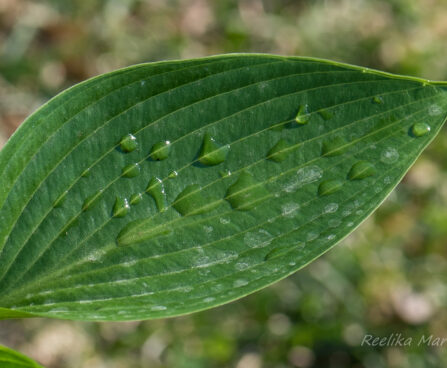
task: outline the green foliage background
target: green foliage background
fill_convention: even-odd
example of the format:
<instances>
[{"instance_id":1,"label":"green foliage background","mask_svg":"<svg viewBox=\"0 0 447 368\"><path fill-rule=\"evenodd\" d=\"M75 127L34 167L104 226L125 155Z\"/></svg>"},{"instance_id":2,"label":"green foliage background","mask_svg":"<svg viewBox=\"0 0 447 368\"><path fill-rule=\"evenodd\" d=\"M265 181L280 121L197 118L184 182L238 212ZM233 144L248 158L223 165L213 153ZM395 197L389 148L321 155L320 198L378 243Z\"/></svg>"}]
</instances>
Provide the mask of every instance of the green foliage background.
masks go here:
<instances>
[{"instance_id":1,"label":"green foliage background","mask_svg":"<svg viewBox=\"0 0 447 368\"><path fill-rule=\"evenodd\" d=\"M447 337L447 153L447 137L445 127L397 189L371 219L335 249L292 277L232 304L185 317L157 321L122 323L79 323L38 319L0 322L0 343L15 348L49 367L230 367L245 368L278 367L439 367L447 366L447 344L439 348L416 344L422 335ZM433 79L447 80L447 2L442 0L333 0L329 1L267 0L216 1L206 0L167 0L49 1L0 0L0 138L3 143L29 113L59 91L89 77L135 63L166 59L196 57L227 52L263 52L321 57ZM414 338L412 347L376 347L360 346L365 334L388 336L392 333Z\"/></svg>"}]
</instances>

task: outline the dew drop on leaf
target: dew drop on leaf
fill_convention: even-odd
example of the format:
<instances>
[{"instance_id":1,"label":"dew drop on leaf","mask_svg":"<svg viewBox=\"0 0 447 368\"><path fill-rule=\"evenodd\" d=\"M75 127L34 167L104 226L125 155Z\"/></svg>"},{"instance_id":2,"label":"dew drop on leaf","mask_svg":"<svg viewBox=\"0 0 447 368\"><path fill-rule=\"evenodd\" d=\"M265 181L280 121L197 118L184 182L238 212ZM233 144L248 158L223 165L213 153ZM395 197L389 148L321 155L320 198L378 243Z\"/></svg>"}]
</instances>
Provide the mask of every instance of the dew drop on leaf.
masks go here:
<instances>
[{"instance_id":1,"label":"dew drop on leaf","mask_svg":"<svg viewBox=\"0 0 447 368\"><path fill-rule=\"evenodd\" d=\"M216 201L212 201L204 197L201 188L198 184L193 184L186 187L176 198L172 206L183 216L190 215L201 214L209 211L213 209L219 203Z\"/></svg>"},{"instance_id":2,"label":"dew drop on leaf","mask_svg":"<svg viewBox=\"0 0 447 368\"><path fill-rule=\"evenodd\" d=\"M430 106L428 110L428 114L431 116L437 116L442 114L442 110L440 106L436 104L434 104Z\"/></svg>"},{"instance_id":3,"label":"dew drop on leaf","mask_svg":"<svg viewBox=\"0 0 447 368\"><path fill-rule=\"evenodd\" d=\"M340 219L332 219L328 221L328 226L331 228L335 228L340 226L342 222Z\"/></svg>"},{"instance_id":4,"label":"dew drop on leaf","mask_svg":"<svg viewBox=\"0 0 447 368\"><path fill-rule=\"evenodd\" d=\"M426 124L428 123L418 122L420 123L415 123L411 128L411 134L415 137L421 137L429 133L431 129L430 125Z\"/></svg>"},{"instance_id":5,"label":"dew drop on leaf","mask_svg":"<svg viewBox=\"0 0 447 368\"><path fill-rule=\"evenodd\" d=\"M340 155L346 152L347 148L347 143L345 139L339 136L338 136L328 140L324 141L322 145L322 155L326 157L331 157Z\"/></svg>"},{"instance_id":6,"label":"dew drop on leaf","mask_svg":"<svg viewBox=\"0 0 447 368\"><path fill-rule=\"evenodd\" d=\"M226 194L226 198L230 203L233 208L241 211L250 210L254 208L258 204L264 201L269 195L269 193L262 183L257 182L253 176L246 172L242 172L236 182L229 187Z\"/></svg>"},{"instance_id":7,"label":"dew drop on leaf","mask_svg":"<svg viewBox=\"0 0 447 368\"><path fill-rule=\"evenodd\" d=\"M146 187L146 192L152 196L155 201L158 211L162 212L167 209L166 200L166 196L162 180L156 177L153 177L149 182L147 188Z\"/></svg>"},{"instance_id":8,"label":"dew drop on leaf","mask_svg":"<svg viewBox=\"0 0 447 368\"><path fill-rule=\"evenodd\" d=\"M384 102L383 98L380 96L377 96L373 97L373 102L376 104L383 104Z\"/></svg>"},{"instance_id":9,"label":"dew drop on leaf","mask_svg":"<svg viewBox=\"0 0 447 368\"><path fill-rule=\"evenodd\" d=\"M84 200L82 208L83 211L86 211L91 209L100 197L102 190L100 190L98 191L90 196L89 196Z\"/></svg>"},{"instance_id":10,"label":"dew drop on leaf","mask_svg":"<svg viewBox=\"0 0 447 368\"><path fill-rule=\"evenodd\" d=\"M324 196L332 194L338 191L342 188L343 184L342 181L338 180L328 180L321 183L320 184L318 189L318 193L320 196Z\"/></svg>"},{"instance_id":11,"label":"dew drop on leaf","mask_svg":"<svg viewBox=\"0 0 447 368\"><path fill-rule=\"evenodd\" d=\"M132 163L134 164L130 164L124 167L122 171L122 175L123 177L132 178L138 176L140 173L140 165L137 163Z\"/></svg>"},{"instance_id":12,"label":"dew drop on leaf","mask_svg":"<svg viewBox=\"0 0 447 368\"><path fill-rule=\"evenodd\" d=\"M290 202L292 203L287 203L281 206L281 212L282 216L289 218L290 218L295 216L297 211L299 210L300 206L298 203Z\"/></svg>"},{"instance_id":13,"label":"dew drop on leaf","mask_svg":"<svg viewBox=\"0 0 447 368\"><path fill-rule=\"evenodd\" d=\"M284 161L289 154L290 152L288 149L290 146L285 139L280 139L269 151L267 154L268 159L278 163Z\"/></svg>"},{"instance_id":14,"label":"dew drop on leaf","mask_svg":"<svg viewBox=\"0 0 447 368\"><path fill-rule=\"evenodd\" d=\"M162 305L156 305L158 306L153 306L149 309L152 311L163 311L167 309L167 307Z\"/></svg>"},{"instance_id":15,"label":"dew drop on leaf","mask_svg":"<svg viewBox=\"0 0 447 368\"><path fill-rule=\"evenodd\" d=\"M309 242L313 241L319 238L320 234L316 232L309 232L307 235L306 241L307 240Z\"/></svg>"},{"instance_id":16,"label":"dew drop on leaf","mask_svg":"<svg viewBox=\"0 0 447 368\"><path fill-rule=\"evenodd\" d=\"M113 217L124 217L128 212L130 208L129 202L126 198L116 197L116 200L113 209Z\"/></svg>"},{"instance_id":17,"label":"dew drop on leaf","mask_svg":"<svg viewBox=\"0 0 447 368\"><path fill-rule=\"evenodd\" d=\"M123 152L130 152L134 151L137 147L138 144L136 140L136 137L131 134L126 134L128 135L123 136L121 140L120 141L120 147Z\"/></svg>"},{"instance_id":18,"label":"dew drop on leaf","mask_svg":"<svg viewBox=\"0 0 447 368\"><path fill-rule=\"evenodd\" d=\"M306 124L308 123L310 118L309 107L306 103L305 105L301 105L298 110L298 112L295 118L296 123L302 125Z\"/></svg>"},{"instance_id":19,"label":"dew drop on leaf","mask_svg":"<svg viewBox=\"0 0 447 368\"><path fill-rule=\"evenodd\" d=\"M142 200L143 198L142 193L135 193L130 197L129 202L131 205L135 205L139 204Z\"/></svg>"},{"instance_id":20,"label":"dew drop on leaf","mask_svg":"<svg viewBox=\"0 0 447 368\"><path fill-rule=\"evenodd\" d=\"M170 145L170 141L162 141L153 145L151 151L150 156L152 160L164 160L168 158L170 151L171 147Z\"/></svg>"},{"instance_id":21,"label":"dew drop on leaf","mask_svg":"<svg viewBox=\"0 0 447 368\"><path fill-rule=\"evenodd\" d=\"M233 287L237 288L240 287L242 287L248 285L249 282L247 280L243 279L239 279L235 281L234 280Z\"/></svg>"},{"instance_id":22,"label":"dew drop on leaf","mask_svg":"<svg viewBox=\"0 0 447 368\"><path fill-rule=\"evenodd\" d=\"M223 170L219 172L220 176L223 178L225 178L231 176L231 171L229 170Z\"/></svg>"},{"instance_id":23,"label":"dew drop on leaf","mask_svg":"<svg viewBox=\"0 0 447 368\"><path fill-rule=\"evenodd\" d=\"M322 177L323 173L322 169L315 165L311 165L313 166L309 166L301 168L297 171L295 176L284 185L283 190L289 193L294 192L300 187L311 183L318 180Z\"/></svg>"},{"instance_id":24,"label":"dew drop on leaf","mask_svg":"<svg viewBox=\"0 0 447 368\"><path fill-rule=\"evenodd\" d=\"M365 161L359 161L352 166L348 174L348 178L351 180L358 180L366 178L374 175L376 171L374 165L369 162Z\"/></svg>"},{"instance_id":25,"label":"dew drop on leaf","mask_svg":"<svg viewBox=\"0 0 447 368\"><path fill-rule=\"evenodd\" d=\"M382 152L381 157L381 161L387 164L391 164L395 162L399 159L399 155L398 151L394 148L392 147L388 147Z\"/></svg>"},{"instance_id":26,"label":"dew drop on leaf","mask_svg":"<svg viewBox=\"0 0 447 368\"><path fill-rule=\"evenodd\" d=\"M173 179L177 177L178 176L178 172L174 170L175 171L171 171L168 175L168 178Z\"/></svg>"},{"instance_id":27,"label":"dew drop on leaf","mask_svg":"<svg viewBox=\"0 0 447 368\"><path fill-rule=\"evenodd\" d=\"M337 212L338 208L339 207L337 203L330 203L325 206L324 211L325 214L333 213Z\"/></svg>"},{"instance_id":28,"label":"dew drop on leaf","mask_svg":"<svg viewBox=\"0 0 447 368\"><path fill-rule=\"evenodd\" d=\"M217 143L213 137L208 133L205 133L199 155L198 161L204 165L211 166L217 165L223 162L226 158L229 151L230 147L229 145L221 145Z\"/></svg>"},{"instance_id":29,"label":"dew drop on leaf","mask_svg":"<svg viewBox=\"0 0 447 368\"><path fill-rule=\"evenodd\" d=\"M272 242L273 238L272 234L265 230L262 229L260 230L246 233L244 236L244 244L251 248L263 248L270 244Z\"/></svg>"}]
</instances>

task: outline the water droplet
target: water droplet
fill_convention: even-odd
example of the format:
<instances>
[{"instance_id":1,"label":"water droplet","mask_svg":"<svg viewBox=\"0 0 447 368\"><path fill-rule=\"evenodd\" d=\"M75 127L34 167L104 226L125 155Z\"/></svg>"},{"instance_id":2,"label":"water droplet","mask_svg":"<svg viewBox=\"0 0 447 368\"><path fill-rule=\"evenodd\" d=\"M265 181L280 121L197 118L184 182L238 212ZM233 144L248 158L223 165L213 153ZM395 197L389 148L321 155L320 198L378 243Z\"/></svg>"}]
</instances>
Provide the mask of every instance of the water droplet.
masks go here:
<instances>
[{"instance_id":1,"label":"water droplet","mask_svg":"<svg viewBox=\"0 0 447 368\"><path fill-rule=\"evenodd\" d=\"M155 201L158 211L162 212L166 210L167 207L166 202L166 196L162 180L156 177L153 177L149 182L147 188L146 187L146 192L152 196Z\"/></svg>"},{"instance_id":2,"label":"water droplet","mask_svg":"<svg viewBox=\"0 0 447 368\"><path fill-rule=\"evenodd\" d=\"M235 269L239 271L245 270L246 269L250 267L249 263L243 262L239 262L235 264Z\"/></svg>"},{"instance_id":3,"label":"water droplet","mask_svg":"<svg viewBox=\"0 0 447 368\"><path fill-rule=\"evenodd\" d=\"M139 204L142 200L143 198L142 193L135 193L130 197L129 202L131 205L135 205Z\"/></svg>"},{"instance_id":4,"label":"water droplet","mask_svg":"<svg viewBox=\"0 0 447 368\"><path fill-rule=\"evenodd\" d=\"M86 169L81 173L81 177L86 177L90 176L91 172L90 169L91 169L90 167Z\"/></svg>"},{"instance_id":5,"label":"water droplet","mask_svg":"<svg viewBox=\"0 0 447 368\"><path fill-rule=\"evenodd\" d=\"M155 305L157 306L153 306L149 309L152 311L163 311L167 309L167 307L162 305Z\"/></svg>"},{"instance_id":6,"label":"water droplet","mask_svg":"<svg viewBox=\"0 0 447 368\"><path fill-rule=\"evenodd\" d=\"M340 190L343 186L343 182L339 180L328 180L321 182L318 189L318 193L320 196L324 196L332 194Z\"/></svg>"},{"instance_id":7,"label":"water droplet","mask_svg":"<svg viewBox=\"0 0 447 368\"><path fill-rule=\"evenodd\" d=\"M327 157L331 157L340 155L346 152L347 148L347 141L343 138L338 136L328 140L324 141L322 145L322 155Z\"/></svg>"},{"instance_id":8,"label":"water droplet","mask_svg":"<svg viewBox=\"0 0 447 368\"><path fill-rule=\"evenodd\" d=\"M171 171L168 175L168 178L171 179L173 179L177 177L178 176L178 172L174 170L175 171Z\"/></svg>"},{"instance_id":9,"label":"water droplet","mask_svg":"<svg viewBox=\"0 0 447 368\"><path fill-rule=\"evenodd\" d=\"M428 123L418 122L420 123L415 123L411 128L411 134L415 137L421 137L429 133L431 129L430 125L426 124Z\"/></svg>"},{"instance_id":10,"label":"water droplet","mask_svg":"<svg viewBox=\"0 0 447 368\"><path fill-rule=\"evenodd\" d=\"M153 145L151 151L150 156L152 160L163 160L168 158L170 151L171 147L170 145L170 141L162 141Z\"/></svg>"},{"instance_id":11,"label":"water droplet","mask_svg":"<svg viewBox=\"0 0 447 368\"><path fill-rule=\"evenodd\" d=\"M134 151L137 147L138 143L137 145L136 137L131 134L126 134L128 135L123 136L120 142L120 147L123 152L130 152Z\"/></svg>"},{"instance_id":12,"label":"water droplet","mask_svg":"<svg viewBox=\"0 0 447 368\"><path fill-rule=\"evenodd\" d=\"M383 151L381 155L381 161L387 164L391 164L395 162L399 159L399 155L398 151L395 148L389 147Z\"/></svg>"},{"instance_id":13,"label":"water droplet","mask_svg":"<svg viewBox=\"0 0 447 368\"><path fill-rule=\"evenodd\" d=\"M66 200L66 196L68 192L68 190L66 191L64 191L54 202L53 206L56 208L61 207L65 201Z\"/></svg>"},{"instance_id":14,"label":"water droplet","mask_svg":"<svg viewBox=\"0 0 447 368\"><path fill-rule=\"evenodd\" d=\"M230 223L230 220L226 218L220 218L220 220L219 220L221 224L226 225Z\"/></svg>"},{"instance_id":15,"label":"water droplet","mask_svg":"<svg viewBox=\"0 0 447 368\"><path fill-rule=\"evenodd\" d=\"M373 102L376 104L383 104L384 102L383 97L379 96L375 96L374 98L373 96Z\"/></svg>"},{"instance_id":16,"label":"water droplet","mask_svg":"<svg viewBox=\"0 0 447 368\"><path fill-rule=\"evenodd\" d=\"M310 242L317 239L320 235L319 233L315 232L309 232L307 235L307 241Z\"/></svg>"},{"instance_id":17,"label":"water droplet","mask_svg":"<svg viewBox=\"0 0 447 368\"><path fill-rule=\"evenodd\" d=\"M327 240L331 241L332 240L336 238L336 235L334 234L330 234L329 236L328 234Z\"/></svg>"},{"instance_id":18,"label":"water droplet","mask_svg":"<svg viewBox=\"0 0 447 368\"><path fill-rule=\"evenodd\" d=\"M213 166L222 163L226 158L230 148L229 144L223 146L219 144L214 140L209 133L205 133L199 155L198 161L204 165Z\"/></svg>"},{"instance_id":19,"label":"water droplet","mask_svg":"<svg viewBox=\"0 0 447 368\"><path fill-rule=\"evenodd\" d=\"M332 228L335 228L340 226L341 224L341 220L337 219L332 219L328 221L328 226Z\"/></svg>"},{"instance_id":20,"label":"water droplet","mask_svg":"<svg viewBox=\"0 0 447 368\"><path fill-rule=\"evenodd\" d=\"M330 111L326 109L320 109L318 112L319 115L326 121L331 119L332 117L333 119L333 113Z\"/></svg>"},{"instance_id":21,"label":"water droplet","mask_svg":"<svg viewBox=\"0 0 447 368\"><path fill-rule=\"evenodd\" d=\"M218 204L218 202L210 200L204 197L201 188L198 184L193 184L186 187L176 198L172 206L181 214L185 216L190 215L202 214L211 210Z\"/></svg>"},{"instance_id":22,"label":"water droplet","mask_svg":"<svg viewBox=\"0 0 447 368\"><path fill-rule=\"evenodd\" d=\"M100 190L85 199L83 204L82 209L84 211L90 210L100 197L102 192L102 190Z\"/></svg>"},{"instance_id":23,"label":"water droplet","mask_svg":"<svg viewBox=\"0 0 447 368\"><path fill-rule=\"evenodd\" d=\"M338 209L338 204L336 203L329 203L329 204L325 206L324 211L325 214L331 213L335 213Z\"/></svg>"},{"instance_id":24,"label":"water droplet","mask_svg":"<svg viewBox=\"0 0 447 368\"><path fill-rule=\"evenodd\" d=\"M271 160L276 162L280 162L284 161L291 151L288 149L290 146L285 139L280 139L269 151L267 155L267 158Z\"/></svg>"},{"instance_id":25,"label":"water droplet","mask_svg":"<svg viewBox=\"0 0 447 368\"><path fill-rule=\"evenodd\" d=\"M294 217L297 211L299 210L300 206L298 203L285 203L281 208L282 216L289 218L290 218Z\"/></svg>"},{"instance_id":26,"label":"water droplet","mask_svg":"<svg viewBox=\"0 0 447 368\"><path fill-rule=\"evenodd\" d=\"M301 105L298 110L298 112L295 118L296 123L302 125L306 124L308 123L310 118L309 107L306 103L305 105Z\"/></svg>"},{"instance_id":27,"label":"water droplet","mask_svg":"<svg viewBox=\"0 0 447 368\"><path fill-rule=\"evenodd\" d=\"M351 180L358 180L366 178L374 175L376 172L374 165L366 161L359 161L352 166L348 174L348 178Z\"/></svg>"},{"instance_id":28,"label":"water droplet","mask_svg":"<svg viewBox=\"0 0 447 368\"><path fill-rule=\"evenodd\" d=\"M203 228L206 233L210 233L213 232L214 228L211 226L204 226Z\"/></svg>"},{"instance_id":29,"label":"water droplet","mask_svg":"<svg viewBox=\"0 0 447 368\"><path fill-rule=\"evenodd\" d=\"M262 183L257 182L253 176L246 172L242 172L236 182L229 187L225 197L230 203L233 208L241 211L250 210L263 201L269 196L269 193Z\"/></svg>"},{"instance_id":30,"label":"water droplet","mask_svg":"<svg viewBox=\"0 0 447 368\"><path fill-rule=\"evenodd\" d=\"M253 248L261 248L266 246L270 244L273 238L273 237L270 233L265 230L262 229L256 232L247 232L244 237L244 242L248 247Z\"/></svg>"},{"instance_id":31,"label":"water droplet","mask_svg":"<svg viewBox=\"0 0 447 368\"><path fill-rule=\"evenodd\" d=\"M431 116L437 116L441 114L442 114L442 110L440 106L436 104L434 104L429 107L428 114Z\"/></svg>"},{"instance_id":32,"label":"water droplet","mask_svg":"<svg viewBox=\"0 0 447 368\"><path fill-rule=\"evenodd\" d=\"M126 166L122 169L122 175L123 177L132 178L138 176L140 173L140 166L138 163L134 163Z\"/></svg>"},{"instance_id":33,"label":"water droplet","mask_svg":"<svg viewBox=\"0 0 447 368\"><path fill-rule=\"evenodd\" d=\"M219 172L219 173L222 178L225 178L231 176L231 174L232 174L230 170L223 170Z\"/></svg>"},{"instance_id":34,"label":"water droplet","mask_svg":"<svg viewBox=\"0 0 447 368\"><path fill-rule=\"evenodd\" d=\"M345 217L349 216L352 212L350 209L347 209L342 212L342 216Z\"/></svg>"},{"instance_id":35,"label":"water droplet","mask_svg":"<svg viewBox=\"0 0 447 368\"><path fill-rule=\"evenodd\" d=\"M178 287L177 290L178 292L187 293L191 292L193 289L193 287L189 286L180 286L182 287Z\"/></svg>"},{"instance_id":36,"label":"water droplet","mask_svg":"<svg viewBox=\"0 0 447 368\"><path fill-rule=\"evenodd\" d=\"M323 176L323 172L319 166L313 165L315 166L310 166L302 168L297 171L296 176L291 179L283 188L284 191L289 193L294 192L300 187L311 183L318 180Z\"/></svg>"},{"instance_id":37,"label":"water droplet","mask_svg":"<svg viewBox=\"0 0 447 368\"><path fill-rule=\"evenodd\" d=\"M233 283L233 287L238 288L238 287L242 287L248 285L248 281L243 279L239 279L237 280Z\"/></svg>"},{"instance_id":38,"label":"water droplet","mask_svg":"<svg viewBox=\"0 0 447 368\"><path fill-rule=\"evenodd\" d=\"M124 217L128 212L130 208L129 202L126 198L116 197L116 200L113 209L113 217Z\"/></svg>"}]
</instances>

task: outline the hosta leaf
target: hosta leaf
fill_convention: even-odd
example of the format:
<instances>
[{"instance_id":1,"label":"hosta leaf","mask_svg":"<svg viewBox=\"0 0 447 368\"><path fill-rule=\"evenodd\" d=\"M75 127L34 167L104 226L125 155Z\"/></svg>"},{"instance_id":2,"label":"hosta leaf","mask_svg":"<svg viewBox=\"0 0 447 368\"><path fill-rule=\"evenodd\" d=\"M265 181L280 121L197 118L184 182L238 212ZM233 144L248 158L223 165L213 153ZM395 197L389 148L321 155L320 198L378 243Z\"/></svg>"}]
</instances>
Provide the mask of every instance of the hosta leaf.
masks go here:
<instances>
[{"instance_id":1,"label":"hosta leaf","mask_svg":"<svg viewBox=\"0 0 447 368\"><path fill-rule=\"evenodd\" d=\"M100 76L63 92L26 120L0 154L0 304L3 318L24 313L39 316L92 320L144 319L184 314L222 304L250 293L287 276L318 257L351 232L383 201L442 126L447 114L447 84L399 76L317 59L258 55L228 55L195 60L143 64Z\"/></svg>"},{"instance_id":2,"label":"hosta leaf","mask_svg":"<svg viewBox=\"0 0 447 368\"><path fill-rule=\"evenodd\" d=\"M42 368L42 366L25 356L9 348L0 345L0 367L5 368Z\"/></svg>"}]
</instances>

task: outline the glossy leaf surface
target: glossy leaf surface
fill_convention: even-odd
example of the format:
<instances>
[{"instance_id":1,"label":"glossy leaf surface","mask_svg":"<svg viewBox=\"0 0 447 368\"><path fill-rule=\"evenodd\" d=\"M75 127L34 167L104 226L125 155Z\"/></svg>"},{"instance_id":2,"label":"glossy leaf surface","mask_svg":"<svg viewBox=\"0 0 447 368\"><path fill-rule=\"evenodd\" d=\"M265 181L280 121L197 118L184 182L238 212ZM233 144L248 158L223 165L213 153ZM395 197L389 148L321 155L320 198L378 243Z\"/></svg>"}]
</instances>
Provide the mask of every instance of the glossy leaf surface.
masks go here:
<instances>
[{"instance_id":1,"label":"glossy leaf surface","mask_svg":"<svg viewBox=\"0 0 447 368\"><path fill-rule=\"evenodd\" d=\"M389 194L441 127L447 115L447 84L398 76L317 59L260 55L225 55L211 58L138 65L94 78L60 94L26 120L0 154L0 308L2 318L21 313L59 318L93 320L133 320L179 315L216 306L251 293L289 275L324 253L358 226Z\"/></svg>"}]
</instances>

